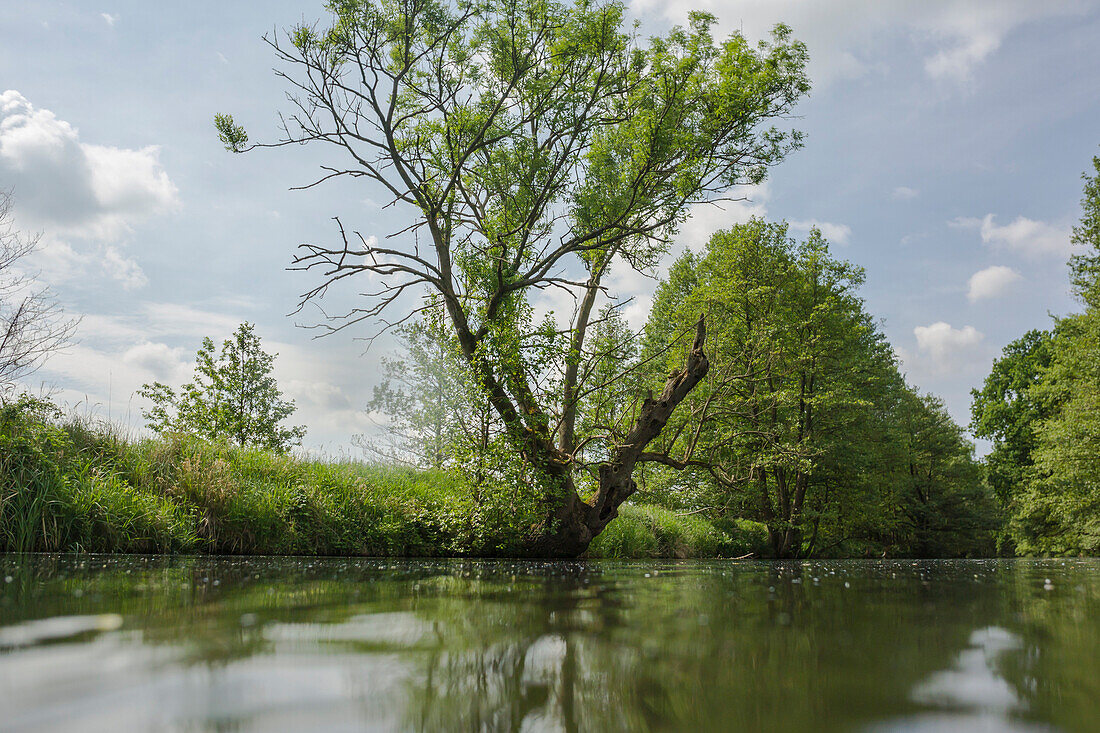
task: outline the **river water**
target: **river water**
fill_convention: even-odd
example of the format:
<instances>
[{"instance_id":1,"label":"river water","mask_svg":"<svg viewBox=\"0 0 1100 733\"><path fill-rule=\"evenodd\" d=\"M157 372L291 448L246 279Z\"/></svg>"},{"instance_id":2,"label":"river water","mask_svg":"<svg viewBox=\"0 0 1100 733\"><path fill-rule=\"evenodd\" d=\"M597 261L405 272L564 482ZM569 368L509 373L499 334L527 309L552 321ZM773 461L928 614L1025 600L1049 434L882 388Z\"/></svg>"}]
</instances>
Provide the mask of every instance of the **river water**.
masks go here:
<instances>
[{"instance_id":1,"label":"river water","mask_svg":"<svg viewBox=\"0 0 1100 733\"><path fill-rule=\"evenodd\" d=\"M278 731L282 730L551 731L673 730L678 731L1100 731L1100 560L718 562L714 561L582 562L0 555L0 731Z\"/></svg>"}]
</instances>

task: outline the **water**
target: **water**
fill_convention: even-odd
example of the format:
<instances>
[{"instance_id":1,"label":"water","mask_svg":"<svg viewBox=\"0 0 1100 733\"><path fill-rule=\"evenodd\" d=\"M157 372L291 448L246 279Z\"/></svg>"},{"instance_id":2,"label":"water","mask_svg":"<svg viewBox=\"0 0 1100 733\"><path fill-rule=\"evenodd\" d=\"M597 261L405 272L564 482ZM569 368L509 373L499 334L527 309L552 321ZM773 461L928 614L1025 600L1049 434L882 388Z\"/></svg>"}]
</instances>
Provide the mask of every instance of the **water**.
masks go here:
<instances>
[{"instance_id":1,"label":"water","mask_svg":"<svg viewBox=\"0 0 1100 733\"><path fill-rule=\"evenodd\" d=\"M509 562L275 558L196 558L0 555L0 731L550 730L977 731L1100 731L1100 560L932 562L888 561L768 562Z\"/></svg>"}]
</instances>

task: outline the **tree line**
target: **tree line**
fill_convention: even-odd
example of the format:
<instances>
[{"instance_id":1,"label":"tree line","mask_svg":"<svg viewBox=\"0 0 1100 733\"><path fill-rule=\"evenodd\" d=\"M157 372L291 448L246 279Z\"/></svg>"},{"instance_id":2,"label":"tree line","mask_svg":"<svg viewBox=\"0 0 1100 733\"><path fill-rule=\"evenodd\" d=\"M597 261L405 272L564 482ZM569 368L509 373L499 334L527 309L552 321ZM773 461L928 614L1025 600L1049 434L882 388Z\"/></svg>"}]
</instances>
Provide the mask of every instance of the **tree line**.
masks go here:
<instances>
[{"instance_id":1,"label":"tree line","mask_svg":"<svg viewBox=\"0 0 1100 733\"><path fill-rule=\"evenodd\" d=\"M579 358L576 482L583 497L598 491L599 472L628 434L647 402L693 346L698 313L706 314L709 369L647 449L635 499L720 521L749 520L765 525L774 557L852 554L939 556L992 555L1000 515L963 430L950 418L941 400L906 385L892 350L858 295L863 270L833 257L819 230L800 243L790 236L787 225L756 219L714 234L702 254L683 254L658 286L648 322L640 333L634 332L614 304L599 310L589 342ZM422 467L458 469L500 486L502 461L485 457L507 451L506 432L472 389L457 347L432 307L414 324L402 329L403 355L387 361L370 409L391 415L390 441L366 443L370 451Z\"/></svg>"},{"instance_id":2,"label":"tree line","mask_svg":"<svg viewBox=\"0 0 1100 733\"><path fill-rule=\"evenodd\" d=\"M758 183L803 141L785 122L809 88L806 48L781 24L767 41L752 45L738 32L716 41L713 15L694 11L687 26L644 40L625 28L622 2L352 0L330 4L328 22L304 23L266 38L280 63L292 107L275 142L254 144L230 114L214 119L222 142L233 152L292 144L334 149L346 164L328 163L311 186L342 178L371 181L410 223L379 244L337 220L336 244L303 243L293 267L320 273L320 281L302 295L303 306L350 277L379 284L362 305L326 324L333 333L369 320L404 332L411 366L394 364L372 407L393 414L401 453L425 465L454 464L539 508L524 547L533 555L577 555L638 494L691 511L764 522L774 555L792 557L839 550L915 554L991 553L998 515L996 478L984 475L964 434L937 399L906 386L887 343L856 293L863 271L833 258L819 232L795 243L783 224L755 221L716 234L703 254L680 259L662 283L641 339L627 329L607 273L618 267L653 275L692 205L717 200L736 184ZM534 303L549 290L570 296L572 312L536 320ZM1066 396L1062 432L1083 429L1069 418L1087 410Z\"/></svg>"},{"instance_id":3,"label":"tree line","mask_svg":"<svg viewBox=\"0 0 1100 733\"><path fill-rule=\"evenodd\" d=\"M227 113L214 117L220 139L231 152L298 144L332 152L312 186L338 179L366 180L409 219L385 240L364 237L338 217L331 242L301 244L291 267L316 275L300 300L303 307L349 280L368 284L362 304L321 324L332 334L368 322L402 337L407 352L389 361L369 409L390 415L391 441L361 441L374 456L464 472L482 504L498 519L524 517L522 552L539 556L576 556L631 502L647 501L683 513L762 524L777 558L831 554L982 555L1013 546L1020 552L1074 552L1097 547L1097 360L1098 254L1073 259L1074 284L1087 310L1010 345L974 402L974 431L995 444L984 467L940 400L908 386L888 343L858 294L864 271L834 257L819 230L798 242L783 223L756 219L716 233L700 254L685 254L665 273L659 268L692 205L716 201L736 185L757 184L803 141L788 119L809 89L806 49L783 24L755 45L738 33L716 40L713 15L691 12L688 25L645 40L629 29L623 2L516 0L343 0L329 4L327 22L303 23L267 37L290 93L280 139L258 143ZM272 362L247 323L218 353L208 339L197 354L196 379L179 391L158 382L145 387L150 427L283 451L299 441L303 430L281 425L293 410L270 377ZM648 321L639 334L631 331L609 274L618 268L661 278ZM1098 238L1096 177L1086 185L1086 213L1074 239L1095 249ZM535 307L549 292L567 295L569 311L539 317Z\"/></svg>"}]
</instances>

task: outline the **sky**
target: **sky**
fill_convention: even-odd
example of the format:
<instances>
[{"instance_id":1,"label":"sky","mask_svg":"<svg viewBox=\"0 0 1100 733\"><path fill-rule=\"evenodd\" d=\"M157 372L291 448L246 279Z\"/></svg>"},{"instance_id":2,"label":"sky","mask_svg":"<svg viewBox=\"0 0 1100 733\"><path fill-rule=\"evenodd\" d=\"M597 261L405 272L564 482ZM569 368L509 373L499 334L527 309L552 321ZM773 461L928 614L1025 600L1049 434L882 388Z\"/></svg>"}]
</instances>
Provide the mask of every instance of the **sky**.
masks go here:
<instances>
[{"instance_id":1,"label":"sky","mask_svg":"<svg viewBox=\"0 0 1100 733\"><path fill-rule=\"evenodd\" d=\"M14 190L16 225L42 238L33 266L69 313L82 315L75 342L36 373L26 386L49 391L78 412L140 429L143 401L134 391L154 379L178 386L189 379L202 336L222 340L242 321L254 322L267 351L277 352L276 377L298 407L294 422L307 425L306 450L354 456L353 435L378 433L385 419L365 410L392 342L365 343L370 328L315 339L322 315L313 305L292 314L314 276L286 270L300 242L334 242L334 215L367 237L382 237L404 226L412 212L381 208L382 192L358 181L294 191L317 176L321 152L307 147L262 150L238 157L225 152L211 123L215 113L231 112L255 140L275 140L286 91L263 35L324 16L320 2L72 2L0 0L0 188ZM813 89L791 123L806 134L805 146L775 168L761 187L730 192L741 201L694 208L672 251L701 250L710 234L754 215L787 220L797 236L819 225L836 255L867 269L863 297L893 345L911 384L942 397L959 423L968 423L970 395L1006 343L1076 309L1065 270L1085 172L1100 140L1100 0L954 2L891 0L633 0L628 6L643 35L665 31L698 8L715 14L721 35L736 31L758 40L782 21L808 46ZM640 328L656 282L621 270L612 279L619 294L634 298L626 314ZM323 305L328 313L357 305L362 284L331 293Z\"/></svg>"}]
</instances>

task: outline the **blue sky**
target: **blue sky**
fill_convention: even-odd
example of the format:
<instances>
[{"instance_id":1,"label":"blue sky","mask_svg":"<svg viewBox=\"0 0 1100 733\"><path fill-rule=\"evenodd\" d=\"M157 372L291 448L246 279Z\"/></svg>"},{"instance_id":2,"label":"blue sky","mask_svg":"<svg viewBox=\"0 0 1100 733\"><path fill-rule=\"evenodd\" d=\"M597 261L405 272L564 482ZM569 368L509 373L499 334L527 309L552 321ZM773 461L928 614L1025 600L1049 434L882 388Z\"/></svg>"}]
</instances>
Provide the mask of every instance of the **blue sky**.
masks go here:
<instances>
[{"instance_id":1,"label":"blue sky","mask_svg":"<svg viewBox=\"0 0 1100 733\"><path fill-rule=\"evenodd\" d=\"M132 394L144 381L185 382L201 336L224 337L242 320L254 321L268 349L279 352L276 372L309 429L307 448L349 452L351 435L378 431L379 419L364 412L386 344L370 349L347 333L313 341L314 312L286 316L313 281L308 274L284 271L298 242L331 239L335 214L370 237L397 230L408 213L379 209L380 192L353 182L302 192L287 189L311 181L320 161L316 149L287 148L234 157L223 150L210 123L215 112L232 112L255 139L274 139L285 89L273 73L274 58L261 35L322 14L319 3L0 2L0 187L15 189L17 225L43 235L35 265L70 313L84 314L76 343L33 377L81 410L138 426L141 401ZM789 220L796 229L820 225L838 254L867 268L864 296L895 347L911 382L944 397L957 420L968 420L969 394L1006 342L1075 308L1065 277L1071 227L1079 215L1081 176L1100 142L1100 2L1080 0L960 2L764 0L635 0L630 6L644 33L661 31L697 7L715 13L720 29L762 38L776 21L787 22L809 47L814 90L797 111L807 145L779 166L760 189L737 192L750 200L694 211L676 246L700 248L710 233L755 213ZM636 298L629 314L640 326L655 282L624 271L615 278L620 292ZM325 307L335 312L355 302L355 288L333 294Z\"/></svg>"}]
</instances>

